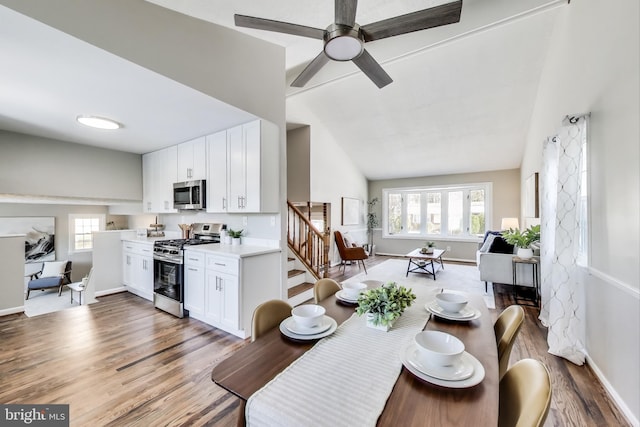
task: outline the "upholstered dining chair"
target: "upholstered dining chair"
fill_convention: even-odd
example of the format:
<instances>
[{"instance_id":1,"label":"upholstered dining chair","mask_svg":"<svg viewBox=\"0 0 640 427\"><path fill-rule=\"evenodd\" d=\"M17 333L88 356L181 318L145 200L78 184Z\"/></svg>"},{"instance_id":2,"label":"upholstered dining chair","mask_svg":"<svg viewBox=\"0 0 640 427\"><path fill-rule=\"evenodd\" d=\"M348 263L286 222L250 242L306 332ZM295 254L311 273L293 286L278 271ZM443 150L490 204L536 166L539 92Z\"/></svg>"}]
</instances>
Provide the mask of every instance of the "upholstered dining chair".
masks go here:
<instances>
[{"instance_id":1,"label":"upholstered dining chair","mask_svg":"<svg viewBox=\"0 0 640 427\"><path fill-rule=\"evenodd\" d=\"M59 288L58 292L58 296L62 294L62 289L65 284L71 283L71 277L72 261L51 261L47 262L43 262L41 270L35 273L31 274L27 287L26 301L28 299L32 290L43 290L51 288Z\"/></svg>"},{"instance_id":2,"label":"upholstered dining chair","mask_svg":"<svg viewBox=\"0 0 640 427\"><path fill-rule=\"evenodd\" d=\"M93 268L91 268L86 278L86 282L84 279L80 282L75 282L67 284L67 286L70 290L71 299L71 303L73 303L73 291L78 292L78 299L79 305L82 305L82 293L88 289L92 282L92 278Z\"/></svg>"},{"instance_id":3,"label":"upholstered dining chair","mask_svg":"<svg viewBox=\"0 0 640 427\"><path fill-rule=\"evenodd\" d=\"M252 342L268 331L279 325L281 321L291 316L292 307L286 302L282 300L269 300L257 306L253 313L252 324L252 335L251 340Z\"/></svg>"},{"instance_id":4,"label":"upholstered dining chair","mask_svg":"<svg viewBox=\"0 0 640 427\"><path fill-rule=\"evenodd\" d=\"M317 304L321 301L341 290L340 285L335 280L328 278L324 278L315 282L313 290L315 303Z\"/></svg>"},{"instance_id":5,"label":"upholstered dining chair","mask_svg":"<svg viewBox=\"0 0 640 427\"><path fill-rule=\"evenodd\" d=\"M504 310L499 316L494 325L494 331L496 339L499 363L499 379L503 378L508 368L511 351L517 335L522 326L524 319L524 311L520 305L511 305Z\"/></svg>"},{"instance_id":6,"label":"upholstered dining chair","mask_svg":"<svg viewBox=\"0 0 640 427\"><path fill-rule=\"evenodd\" d=\"M550 377L548 370L541 362L533 359L522 359L514 364L506 373L500 381L499 390L499 427L538 427L543 426L549 411L552 393Z\"/></svg>"},{"instance_id":7,"label":"upholstered dining chair","mask_svg":"<svg viewBox=\"0 0 640 427\"><path fill-rule=\"evenodd\" d=\"M340 231L334 231L334 235L337 248L342 261L343 269L343 273L345 269L347 261L355 261L361 263L363 267L366 275L367 273L366 268L364 260L368 258L364 248L355 246L351 247L347 247Z\"/></svg>"}]
</instances>

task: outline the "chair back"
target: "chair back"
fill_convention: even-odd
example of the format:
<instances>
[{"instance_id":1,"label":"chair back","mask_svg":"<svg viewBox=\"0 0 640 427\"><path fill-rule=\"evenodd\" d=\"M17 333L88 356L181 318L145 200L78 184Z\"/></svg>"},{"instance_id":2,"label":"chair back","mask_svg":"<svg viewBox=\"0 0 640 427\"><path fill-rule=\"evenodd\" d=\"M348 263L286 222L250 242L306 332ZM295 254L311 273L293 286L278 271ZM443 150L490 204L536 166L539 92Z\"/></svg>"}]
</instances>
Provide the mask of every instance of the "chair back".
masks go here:
<instances>
[{"instance_id":1,"label":"chair back","mask_svg":"<svg viewBox=\"0 0 640 427\"><path fill-rule=\"evenodd\" d=\"M316 304L330 296L334 294L341 289L340 285L334 280L329 278L324 278L317 281L314 285L314 299Z\"/></svg>"},{"instance_id":2,"label":"chair back","mask_svg":"<svg viewBox=\"0 0 640 427\"><path fill-rule=\"evenodd\" d=\"M344 239L341 233L341 232L336 230L335 232L334 230L334 236L337 248L340 256L343 260L347 258L346 255L346 247L344 241Z\"/></svg>"},{"instance_id":3,"label":"chair back","mask_svg":"<svg viewBox=\"0 0 640 427\"><path fill-rule=\"evenodd\" d=\"M67 284L68 284L72 282L71 277L72 265L72 261L67 261L66 267L65 268L64 279L64 283Z\"/></svg>"},{"instance_id":4,"label":"chair back","mask_svg":"<svg viewBox=\"0 0 640 427\"><path fill-rule=\"evenodd\" d=\"M252 335L251 339L252 343L262 335L280 324L280 322L290 316L292 308L288 303L282 300L269 300L257 306L253 313L252 324Z\"/></svg>"},{"instance_id":5,"label":"chair back","mask_svg":"<svg viewBox=\"0 0 640 427\"><path fill-rule=\"evenodd\" d=\"M84 289L85 291L90 287L92 283L92 279L93 267L92 267L89 272L87 276L87 280Z\"/></svg>"},{"instance_id":6,"label":"chair back","mask_svg":"<svg viewBox=\"0 0 640 427\"><path fill-rule=\"evenodd\" d=\"M508 368L511 351L517 335L524 321L524 310L518 305L513 305L506 308L499 316L494 325L494 331L496 339L499 364L499 379L504 376Z\"/></svg>"},{"instance_id":7,"label":"chair back","mask_svg":"<svg viewBox=\"0 0 640 427\"><path fill-rule=\"evenodd\" d=\"M499 392L499 427L542 427L548 415L552 394L550 376L546 367L539 361L532 359L523 359L514 364L506 373L500 381Z\"/></svg>"}]
</instances>

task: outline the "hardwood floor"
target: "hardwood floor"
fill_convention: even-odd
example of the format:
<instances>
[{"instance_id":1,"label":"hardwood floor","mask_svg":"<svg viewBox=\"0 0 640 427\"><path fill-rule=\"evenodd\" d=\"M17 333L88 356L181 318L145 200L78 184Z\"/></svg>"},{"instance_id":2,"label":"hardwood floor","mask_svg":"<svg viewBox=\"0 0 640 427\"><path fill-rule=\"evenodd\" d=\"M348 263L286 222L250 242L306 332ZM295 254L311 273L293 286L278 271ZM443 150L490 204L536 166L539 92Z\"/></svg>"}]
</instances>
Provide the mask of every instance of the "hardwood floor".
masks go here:
<instances>
[{"instance_id":1,"label":"hardwood floor","mask_svg":"<svg viewBox=\"0 0 640 427\"><path fill-rule=\"evenodd\" d=\"M178 319L155 309L151 303L126 292L99 298L99 303L31 318L21 314L0 317L0 355L0 403L70 403L71 426L121 426L236 426L239 399L214 384L210 378L211 368L247 342L192 319ZM575 366L546 352L545 329L536 321L537 309L525 307L526 319L512 353L512 361L529 356L542 360L552 373L553 400L546 426L577 426L628 425L589 368ZM513 303L510 287L497 285L495 318L501 309ZM340 281L359 273L358 266L346 266L345 272L335 266L330 272L332 277ZM389 257L376 256L367 260L367 269L382 262Z\"/></svg>"}]
</instances>

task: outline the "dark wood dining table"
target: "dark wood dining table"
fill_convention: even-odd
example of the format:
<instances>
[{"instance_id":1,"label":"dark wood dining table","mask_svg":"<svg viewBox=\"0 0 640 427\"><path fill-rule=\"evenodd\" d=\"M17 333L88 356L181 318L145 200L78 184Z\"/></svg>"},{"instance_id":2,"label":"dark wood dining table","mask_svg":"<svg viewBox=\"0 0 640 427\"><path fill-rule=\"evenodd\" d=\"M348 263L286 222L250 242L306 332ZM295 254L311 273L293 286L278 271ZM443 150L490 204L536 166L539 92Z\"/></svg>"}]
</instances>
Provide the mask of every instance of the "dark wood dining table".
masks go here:
<instances>
[{"instance_id":1,"label":"dark wood dining table","mask_svg":"<svg viewBox=\"0 0 640 427\"><path fill-rule=\"evenodd\" d=\"M440 330L451 334L462 340L467 351L481 362L485 370L485 377L481 383L473 387L454 389L431 384L416 377L403 367L377 424L381 426L401 425L406 426L465 426L469 425L494 426L498 424L499 385L497 349L491 317L481 295L470 295L470 305L480 310L481 316L477 319L465 322L448 321L432 315L424 330ZM294 342L282 335L277 327L255 341L243 347L213 368L212 377L214 382L245 401L314 345L316 341L308 342ZM355 311L355 307L342 304L334 295L319 303L326 309L326 315L331 316L340 324L349 318Z\"/></svg>"}]
</instances>

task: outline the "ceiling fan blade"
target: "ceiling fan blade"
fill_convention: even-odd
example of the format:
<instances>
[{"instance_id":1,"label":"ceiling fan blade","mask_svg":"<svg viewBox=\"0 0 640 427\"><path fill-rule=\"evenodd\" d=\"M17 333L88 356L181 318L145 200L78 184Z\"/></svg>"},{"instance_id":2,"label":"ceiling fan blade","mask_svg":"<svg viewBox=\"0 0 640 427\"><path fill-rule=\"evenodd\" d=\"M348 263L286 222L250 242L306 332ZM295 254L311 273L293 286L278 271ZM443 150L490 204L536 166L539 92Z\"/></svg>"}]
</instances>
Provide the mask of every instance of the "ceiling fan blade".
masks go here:
<instances>
[{"instance_id":1,"label":"ceiling fan blade","mask_svg":"<svg viewBox=\"0 0 640 427\"><path fill-rule=\"evenodd\" d=\"M236 26L256 29L277 32L306 37L323 40L325 30L301 25L267 19L235 14L234 17Z\"/></svg>"},{"instance_id":2,"label":"ceiling fan blade","mask_svg":"<svg viewBox=\"0 0 640 427\"><path fill-rule=\"evenodd\" d=\"M461 13L462 4L461 0L427 9L395 17L369 24L360 27L365 41L368 42L394 36L449 24L459 22Z\"/></svg>"},{"instance_id":3,"label":"ceiling fan blade","mask_svg":"<svg viewBox=\"0 0 640 427\"><path fill-rule=\"evenodd\" d=\"M391 78L365 48L360 56L352 60L376 85L378 88L382 88L393 81Z\"/></svg>"},{"instance_id":4,"label":"ceiling fan blade","mask_svg":"<svg viewBox=\"0 0 640 427\"><path fill-rule=\"evenodd\" d=\"M329 60L329 58L325 55L324 51L321 51L320 54L313 59L291 84L291 86L296 87L303 87Z\"/></svg>"},{"instance_id":5,"label":"ceiling fan blade","mask_svg":"<svg viewBox=\"0 0 640 427\"><path fill-rule=\"evenodd\" d=\"M357 0L335 0L335 23L352 27L355 25L355 21L357 4Z\"/></svg>"}]
</instances>

